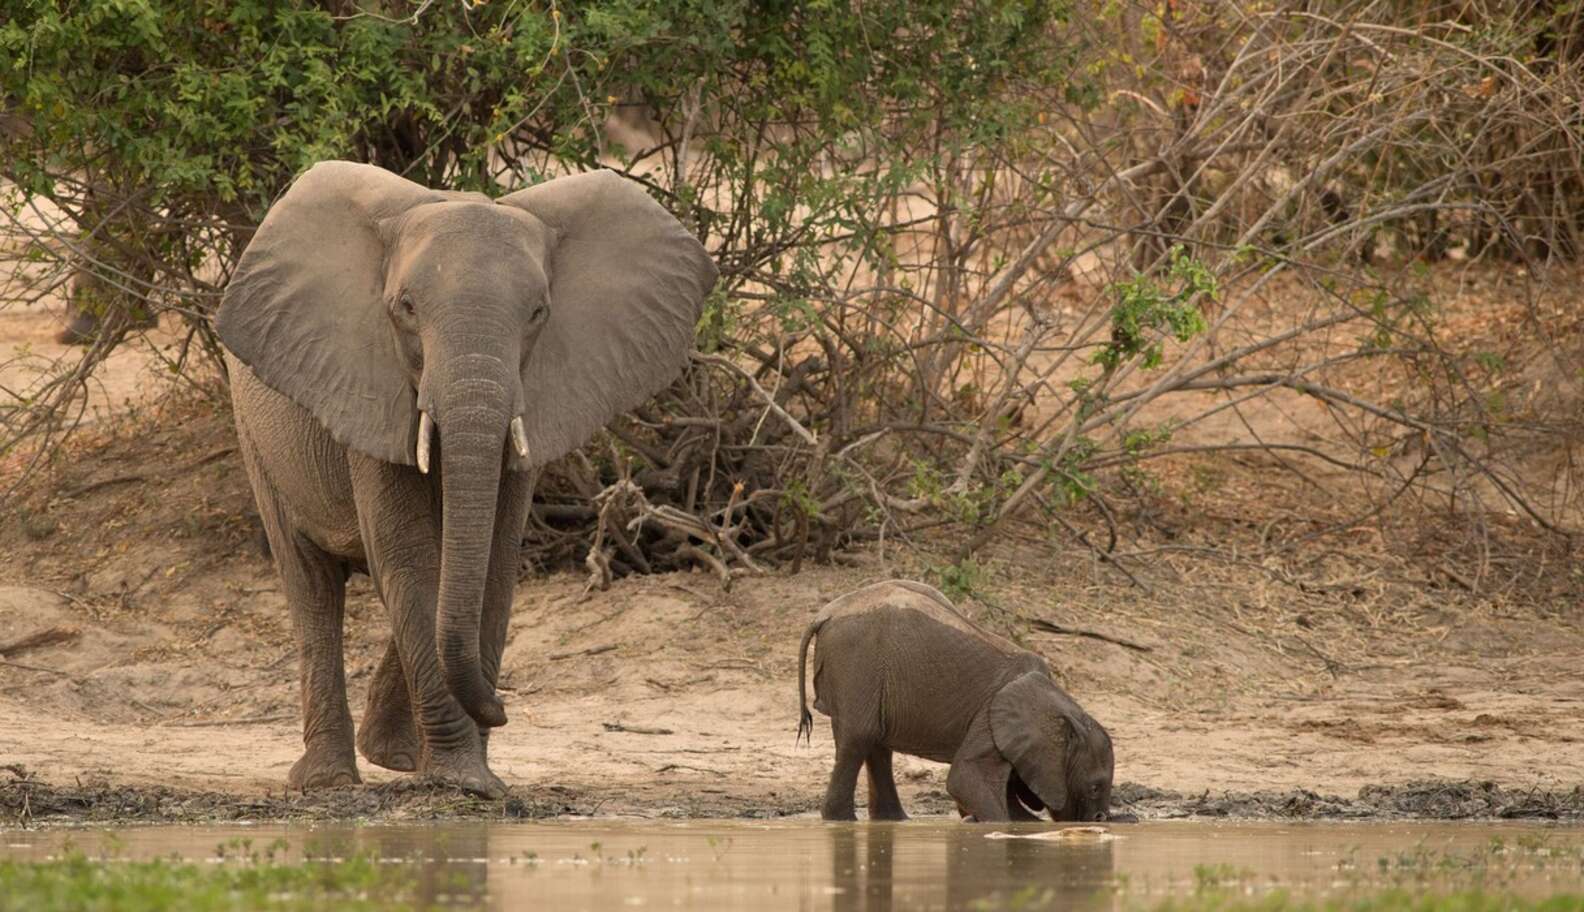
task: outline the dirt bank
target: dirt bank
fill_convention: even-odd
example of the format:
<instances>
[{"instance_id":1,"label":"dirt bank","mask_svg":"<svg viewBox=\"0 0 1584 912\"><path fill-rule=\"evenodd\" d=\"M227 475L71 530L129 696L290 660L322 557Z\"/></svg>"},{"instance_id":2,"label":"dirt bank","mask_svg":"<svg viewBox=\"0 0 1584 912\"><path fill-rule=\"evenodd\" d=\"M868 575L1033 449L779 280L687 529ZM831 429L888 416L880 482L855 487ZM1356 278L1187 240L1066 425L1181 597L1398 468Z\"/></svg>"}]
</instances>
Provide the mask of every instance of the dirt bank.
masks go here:
<instances>
[{"instance_id":1,"label":"dirt bank","mask_svg":"<svg viewBox=\"0 0 1584 912\"><path fill-rule=\"evenodd\" d=\"M721 794L691 794L683 803L631 801L606 789L551 785L523 790L500 801L481 800L407 779L300 794L277 791L256 795L155 786L99 785L53 785L31 778L17 767L12 781L0 784L0 824L140 824L251 821L393 821L455 819L504 820L611 815L670 818L771 818L817 814L817 798L811 794L791 801L772 795L762 799ZM1306 820L1485 819L1523 819L1584 822L1584 788L1563 792L1540 789L1505 789L1491 782L1427 780L1399 785L1366 786L1353 799L1298 789L1276 792L1207 791L1196 796L1123 782L1116 788L1117 808L1143 819L1217 818ZM914 794L910 809L913 816L954 815L952 803L939 789Z\"/></svg>"}]
</instances>

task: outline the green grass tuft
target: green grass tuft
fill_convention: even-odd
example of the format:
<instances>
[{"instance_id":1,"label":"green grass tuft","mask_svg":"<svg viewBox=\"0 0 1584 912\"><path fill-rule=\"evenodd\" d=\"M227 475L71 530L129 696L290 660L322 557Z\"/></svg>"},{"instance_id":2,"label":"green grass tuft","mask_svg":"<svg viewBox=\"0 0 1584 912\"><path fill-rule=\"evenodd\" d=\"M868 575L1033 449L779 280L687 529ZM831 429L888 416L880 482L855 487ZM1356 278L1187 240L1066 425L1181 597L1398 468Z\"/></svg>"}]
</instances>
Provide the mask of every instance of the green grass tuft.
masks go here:
<instances>
[{"instance_id":1,"label":"green grass tuft","mask_svg":"<svg viewBox=\"0 0 1584 912\"><path fill-rule=\"evenodd\" d=\"M373 856L355 856L334 862L285 863L254 857L231 858L215 863L197 863L179 860L130 861L89 857L77 851L59 859L42 862L0 861L0 912L64 912L110 910L117 912L160 912L177 909L199 912L254 910L289 912L313 910L420 910L428 906L417 899L417 878L406 866L381 864Z\"/></svg>"},{"instance_id":2,"label":"green grass tuft","mask_svg":"<svg viewBox=\"0 0 1584 912\"><path fill-rule=\"evenodd\" d=\"M1584 909L1584 894L1560 894L1541 899L1528 899L1506 893L1489 893L1477 890L1437 893L1392 889L1368 895L1314 899L1293 897L1280 891L1254 897L1217 892L1203 892L1184 898L1168 900L1152 907L1153 912L1573 912Z\"/></svg>"}]
</instances>

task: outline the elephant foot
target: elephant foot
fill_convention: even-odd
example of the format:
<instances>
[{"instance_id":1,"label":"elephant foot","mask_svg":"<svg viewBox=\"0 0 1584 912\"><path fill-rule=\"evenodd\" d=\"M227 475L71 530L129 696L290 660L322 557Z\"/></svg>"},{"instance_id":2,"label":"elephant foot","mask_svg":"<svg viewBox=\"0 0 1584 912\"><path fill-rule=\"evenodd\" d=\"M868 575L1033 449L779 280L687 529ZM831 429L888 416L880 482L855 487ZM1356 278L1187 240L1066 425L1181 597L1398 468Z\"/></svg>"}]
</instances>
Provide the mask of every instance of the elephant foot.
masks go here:
<instances>
[{"instance_id":1,"label":"elephant foot","mask_svg":"<svg viewBox=\"0 0 1584 912\"><path fill-rule=\"evenodd\" d=\"M425 780L459 789L470 794L493 800L503 798L507 792L507 785L488 768L480 755L464 754L430 755L420 765L420 774Z\"/></svg>"},{"instance_id":2,"label":"elephant foot","mask_svg":"<svg viewBox=\"0 0 1584 912\"><path fill-rule=\"evenodd\" d=\"M903 822L909 819L908 815L900 808L871 808L868 815L869 821Z\"/></svg>"},{"instance_id":3,"label":"elephant foot","mask_svg":"<svg viewBox=\"0 0 1584 912\"><path fill-rule=\"evenodd\" d=\"M855 809L851 805L844 807L827 806L822 808L821 815L822 819L826 821L857 821Z\"/></svg>"},{"instance_id":4,"label":"elephant foot","mask_svg":"<svg viewBox=\"0 0 1584 912\"><path fill-rule=\"evenodd\" d=\"M303 791L359 784L361 779L356 767L355 758L350 752L314 750L311 746L292 767L288 777L288 784L293 790Z\"/></svg>"},{"instance_id":5,"label":"elephant foot","mask_svg":"<svg viewBox=\"0 0 1584 912\"><path fill-rule=\"evenodd\" d=\"M412 772L418 770L418 761L421 751L421 743L409 712L389 713L365 719L358 732L357 749L369 762L387 769L403 772Z\"/></svg>"}]
</instances>

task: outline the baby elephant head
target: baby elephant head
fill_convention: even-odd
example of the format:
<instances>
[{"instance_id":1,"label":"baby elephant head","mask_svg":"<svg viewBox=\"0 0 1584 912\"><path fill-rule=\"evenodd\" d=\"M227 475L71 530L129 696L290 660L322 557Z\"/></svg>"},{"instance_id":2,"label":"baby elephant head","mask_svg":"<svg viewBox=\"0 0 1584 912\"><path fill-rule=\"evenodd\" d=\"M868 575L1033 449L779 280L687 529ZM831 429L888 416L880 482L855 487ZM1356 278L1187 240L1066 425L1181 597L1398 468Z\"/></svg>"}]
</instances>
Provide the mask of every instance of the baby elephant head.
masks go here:
<instances>
[{"instance_id":1,"label":"baby elephant head","mask_svg":"<svg viewBox=\"0 0 1584 912\"><path fill-rule=\"evenodd\" d=\"M216 325L223 344L261 380L308 410L341 445L386 462L440 472L442 511L436 647L449 690L480 725L504 725L505 713L480 667L479 625L502 471L527 471L579 446L612 417L637 405L674 379L685 361L703 301L717 278L716 266L695 238L637 185L607 171L558 178L502 198L431 190L371 165L324 161L303 174L268 213L229 283Z\"/></svg>"},{"instance_id":2,"label":"baby elephant head","mask_svg":"<svg viewBox=\"0 0 1584 912\"><path fill-rule=\"evenodd\" d=\"M1108 819L1114 762L1110 736L1046 675L1039 672L1028 672L1009 683L993 696L989 713L991 733L997 750L1012 766L1015 774L1008 785L1009 796L1037 811L1044 807L1055 821L1102 821Z\"/></svg>"}]
</instances>

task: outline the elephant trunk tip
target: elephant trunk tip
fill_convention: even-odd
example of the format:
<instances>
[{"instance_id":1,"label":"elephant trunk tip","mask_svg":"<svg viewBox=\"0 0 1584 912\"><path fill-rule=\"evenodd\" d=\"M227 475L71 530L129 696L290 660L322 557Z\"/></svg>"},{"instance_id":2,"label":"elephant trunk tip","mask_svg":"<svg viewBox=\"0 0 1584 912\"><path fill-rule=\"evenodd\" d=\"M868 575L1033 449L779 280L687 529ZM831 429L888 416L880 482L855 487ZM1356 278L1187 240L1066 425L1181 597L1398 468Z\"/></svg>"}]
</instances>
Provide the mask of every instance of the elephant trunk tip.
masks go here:
<instances>
[{"instance_id":1,"label":"elephant trunk tip","mask_svg":"<svg viewBox=\"0 0 1584 912\"><path fill-rule=\"evenodd\" d=\"M502 727L508 722L504 706L492 686L478 672L478 663L465 661L446 661L443 649L441 655L442 671L450 691L470 717L478 724L485 727Z\"/></svg>"},{"instance_id":2,"label":"elephant trunk tip","mask_svg":"<svg viewBox=\"0 0 1584 912\"><path fill-rule=\"evenodd\" d=\"M501 727L507 724L507 718L504 707L499 698L491 695L482 704L475 707L475 711L470 713L478 724L487 727Z\"/></svg>"}]
</instances>

